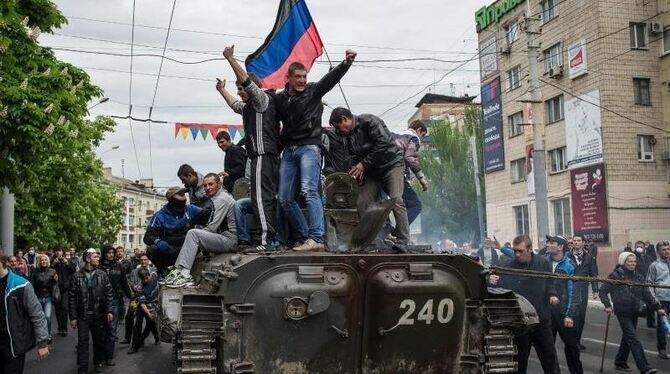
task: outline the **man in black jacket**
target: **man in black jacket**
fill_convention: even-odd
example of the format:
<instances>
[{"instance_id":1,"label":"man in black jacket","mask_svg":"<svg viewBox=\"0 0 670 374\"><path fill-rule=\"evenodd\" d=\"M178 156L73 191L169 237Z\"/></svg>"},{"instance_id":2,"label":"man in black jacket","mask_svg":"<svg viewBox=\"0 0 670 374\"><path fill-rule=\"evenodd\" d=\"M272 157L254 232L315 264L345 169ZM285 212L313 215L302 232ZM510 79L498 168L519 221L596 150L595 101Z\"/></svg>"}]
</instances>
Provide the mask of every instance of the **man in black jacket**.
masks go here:
<instances>
[{"instance_id":1,"label":"man in black jacket","mask_svg":"<svg viewBox=\"0 0 670 374\"><path fill-rule=\"evenodd\" d=\"M534 346L542 367L545 374L553 374L560 373L552 332L550 305L556 305L560 302L552 280L509 275L491 275L489 279L491 285L512 290L527 299L535 307L540 322L532 332L514 337L514 342L517 347L519 368L517 373L525 374L527 370L528 360L531 345ZM552 273L552 266L546 259L533 253L531 240L526 234L515 237L512 243L515 257L503 266L515 269L538 271Z\"/></svg>"},{"instance_id":2,"label":"man in black jacket","mask_svg":"<svg viewBox=\"0 0 670 374\"><path fill-rule=\"evenodd\" d=\"M325 234L323 204L319 191L321 164L321 119L323 111L322 97L332 89L346 73L356 57L356 52L347 49L345 60L335 67L316 83L307 83L307 71L301 63L295 62L289 65L287 77L288 82L284 90L276 95L277 112L283 125L281 137L284 149L280 166L279 191L278 197L282 209L293 231L293 236L303 243L292 249L299 251L319 251L324 249ZM296 200L298 193L303 193L306 200L309 221L308 225Z\"/></svg>"},{"instance_id":3,"label":"man in black jacket","mask_svg":"<svg viewBox=\"0 0 670 374\"><path fill-rule=\"evenodd\" d=\"M233 143L229 133L225 131L222 131L217 134L216 139L218 147L225 153L224 160L224 171L218 174L223 178L223 186L228 193L232 194L235 181L244 176L247 159L247 154L244 148Z\"/></svg>"},{"instance_id":4,"label":"man in black jacket","mask_svg":"<svg viewBox=\"0 0 670 374\"><path fill-rule=\"evenodd\" d=\"M587 249L585 240L583 234L575 234L573 238L573 246L572 250L568 255L575 268L574 276L598 277L599 273L596 257L593 252ZM585 324L585 320L589 296L588 283L584 282L574 282L574 294L582 301L577 306L577 311L575 317L575 322L579 347L581 351L585 350L585 346L581 344L581 337ZM591 282L592 292L593 300L597 299L598 291L598 282Z\"/></svg>"},{"instance_id":5,"label":"man in black jacket","mask_svg":"<svg viewBox=\"0 0 670 374\"><path fill-rule=\"evenodd\" d=\"M354 164L349 173L356 179L361 186L357 203L359 216L363 216L364 212L377 200L382 189L394 203L393 210L396 226L392 233L397 239L393 246L395 250L406 253L409 240L409 225L406 207L402 198L404 182L404 162L402 152L392 138L390 132L383 121L374 115L366 114L355 116L347 109L339 107L333 110L330 119L330 123L340 135L347 136L346 142L348 151L353 157Z\"/></svg>"},{"instance_id":6,"label":"man in black jacket","mask_svg":"<svg viewBox=\"0 0 670 374\"><path fill-rule=\"evenodd\" d=\"M237 91L241 100L238 100L225 89L225 80L217 82L217 89L222 95L229 106L237 113L242 115L245 133L246 147L250 161L250 196L252 209L259 232L256 250L261 251L277 249L278 244L276 240L277 192L279 173L279 156L281 152L281 145L279 139L280 128L275 105L275 95L273 91L263 91L259 80L254 76L248 74L236 60L234 56L234 46L224 48L223 54L231 66L236 76ZM246 239L245 233L242 238Z\"/></svg>"},{"instance_id":7,"label":"man in black jacket","mask_svg":"<svg viewBox=\"0 0 670 374\"><path fill-rule=\"evenodd\" d=\"M8 257L0 252L0 373L22 374L25 361L25 353L37 345L38 349L37 353L39 359L44 359L49 356L47 322L41 306L30 283L27 279L18 275L9 269L7 263Z\"/></svg>"},{"instance_id":8,"label":"man in black jacket","mask_svg":"<svg viewBox=\"0 0 670 374\"><path fill-rule=\"evenodd\" d=\"M113 292L112 312L114 317L111 323L106 325L105 336L105 363L109 366L114 366L113 358L119 320L124 317L123 311L124 297L130 298L131 294L128 282L126 271L121 263L116 260L115 250L112 246L104 245L102 251L105 258L101 267L108 275Z\"/></svg>"},{"instance_id":9,"label":"man in black jacket","mask_svg":"<svg viewBox=\"0 0 670 374\"><path fill-rule=\"evenodd\" d=\"M57 274L60 293L60 301L55 303L55 309L58 328L58 334L61 336L67 336L68 332L68 318L69 290L73 276L76 271L76 265L64 256L62 247L56 247L53 258L51 263Z\"/></svg>"},{"instance_id":10,"label":"man in black jacket","mask_svg":"<svg viewBox=\"0 0 670 374\"><path fill-rule=\"evenodd\" d=\"M75 273L70 291L69 310L71 327L78 330L77 361L79 374L88 373L89 351L89 333L92 339L94 352L93 359L95 372L101 372L104 357L105 333L106 325L113 321L113 290L107 274L104 270L98 269L100 257L95 249L90 248L83 253L82 258L85 265L81 270Z\"/></svg>"}]
</instances>

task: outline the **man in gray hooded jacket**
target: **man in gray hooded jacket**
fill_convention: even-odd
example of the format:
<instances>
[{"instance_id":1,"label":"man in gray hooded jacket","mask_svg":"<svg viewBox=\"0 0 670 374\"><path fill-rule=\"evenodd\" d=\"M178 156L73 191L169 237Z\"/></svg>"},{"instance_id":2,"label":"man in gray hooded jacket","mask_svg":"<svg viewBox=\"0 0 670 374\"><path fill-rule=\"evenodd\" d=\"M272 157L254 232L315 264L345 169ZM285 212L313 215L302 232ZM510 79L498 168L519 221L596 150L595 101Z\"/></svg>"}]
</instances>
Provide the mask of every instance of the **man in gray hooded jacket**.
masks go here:
<instances>
[{"instance_id":1,"label":"man in gray hooded jacket","mask_svg":"<svg viewBox=\"0 0 670 374\"><path fill-rule=\"evenodd\" d=\"M231 252L237 250L237 239L235 215L234 209L235 201L229 193L222 189L222 182L218 174L210 173L204 177L204 188L213 205L212 213L209 221L203 229L192 229L188 231L183 245L175 263L175 269L164 279L164 285L171 287L183 287L193 285L193 278L190 273L196 256L199 249L210 252L217 253Z\"/></svg>"}]
</instances>

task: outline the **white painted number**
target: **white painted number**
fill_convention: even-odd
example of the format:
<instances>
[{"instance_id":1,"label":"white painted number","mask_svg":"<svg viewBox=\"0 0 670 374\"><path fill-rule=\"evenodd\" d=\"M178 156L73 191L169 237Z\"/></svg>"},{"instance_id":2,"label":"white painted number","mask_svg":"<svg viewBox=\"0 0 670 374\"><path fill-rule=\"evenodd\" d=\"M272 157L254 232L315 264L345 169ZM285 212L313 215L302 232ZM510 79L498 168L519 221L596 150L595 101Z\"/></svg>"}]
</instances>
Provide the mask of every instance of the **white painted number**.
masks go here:
<instances>
[{"instance_id":1,"label":"white painted number","mask_svg":"<svg viewBox=\"0 0 670 374\"><path fill-rule=\"evenodd\" d=\"M414 312L416 308L416 304L413 300L409 299L407 299L402 301L400 305L400 309L404 309L407 308L407 310L400 319L398 323L400 325L413 325L414 323L414 319L410 317Z\"/></svg>"},{"instance_id":2,"label":"white painted number","mask_svg":"<svg viewBox=\"0 0 670 374\"><path fill-rule=\"evenodd\" d=\"M426 324L430 325L433 319L434 319L433 308L433 300L429 299L423 307L419 313L417 319L420 321L425 321Z\"/></svg>"},{"instance_id":3,"label":"white painted number","mask_svg":"<svg viewBox=\"0 0 670 374\"><path fill-rule=\"evenodd\" d=\"M454 305L451 299L446 298L439 301L437 308L437 321L442 324L446 324L452 320L454 311ZM398 322L398 325L414 325L415 321L413 315L416 308L416 301L409 299L405 299L400 304L400 309L405 311ZM417 315L416 319L425 322L425 324L430 325L435 318L434 303L434 299L428 299Z\"/></svg>"},{"instance_id":4,"label":"white painted number","mask_svg":"<svg viewBox=\"0 0 670 374\"><path fill-rule=\"evenodd\" d=\"M454 308L453 301L450 299L442 299L438 305L437 317L439 322L445 324L449 322L453 318L453 314ZM446 315L445 312L445 307L446 309Z\"/></svg>"}]
</instances>

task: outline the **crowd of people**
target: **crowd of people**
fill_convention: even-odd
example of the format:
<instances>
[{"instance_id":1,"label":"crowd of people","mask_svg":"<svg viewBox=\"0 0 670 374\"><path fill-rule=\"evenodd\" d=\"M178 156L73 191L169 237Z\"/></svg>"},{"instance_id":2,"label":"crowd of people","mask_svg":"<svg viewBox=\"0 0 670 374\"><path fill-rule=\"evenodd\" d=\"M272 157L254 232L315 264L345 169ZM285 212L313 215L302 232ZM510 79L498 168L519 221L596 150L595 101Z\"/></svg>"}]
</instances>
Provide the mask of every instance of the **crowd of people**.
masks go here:
<instances>
[{"instance_id":1,"label":"crowd of people","mask_svg":"<svg viewBox=\"0 0 670 374\"><path fill-rule=\"evenodd\" d=\"M509 289L525 297L536 309L540 323L530 332L515 337L515 343L518 349L519 373L526 373L530 348L534 347L545 373L560 373L555 345L556 334L563 340L566 363L571 374L584 372L579 353L587 348L581 343L585 324L589 295L589 283L558 279L542 279L525 277L522 273L528 270L572 276L598 277L597 247L578 234L568 238L559 235L547 236L547 246L534 252L531 239L525 235L518 236L511 242L501 246L497 240L487 239L479 250L470 250L469 254L476 255L485 266L492 266L521 271L515 274L503 271L499 273L494 270L488 279L491 286ZM644 374L657 373L657 369L650 366L637 333L638 318L647 318L648 327L657 329L657 356L662 360L667 360L667 337L670 333L667 316L670 311L670 290L657 286L670 287L670 244L666 241L659 242L654 246L648 242L638 241L633 248L630 244L619 254L617 264L607 278L614 280L623 280L649 287L629 287L606 282L591 282L591 299L600 300L608 317L614 315L622 331L622 336L614 363L615 371L632 372L627 360L631 354L638 370Z\"/></svg>"},{"instance_id":2,"label":"crowd of people","mask_svg":"<svg viewBox=\"0 0 670 374\"><path fill-rule=\"evenodd\" d=\"M231 109L242 116L245 137L236 145L226 131L216 135L217 146L225 153L223 172L200 173L189 164L181 165L176 172L184 187L172 187L166 192L167 204L155 214L148 226L144 239L149 257L164 277L161 283L169 287L189 287L198 280L190 273L199 250L207 253L275 251L283 247L298 252L326 250L322 178L333 173L348 173L359 185L357 206L360 217L374 203L391 199L395 225L385 224L377 240L391 250L403 253L408 252L409 226L421 211L421 203L409 180L415 176L424 192L430 186L417 157L422 138L428 131L421 121L414 122L402 133L392 133L381 119L369 114L355 115L345 108L334 108L330 116L329 127L322 127L323 98L345 75L356 58L356 52L347 50L343 61L316 82L308 83L306 66L296 62L288 66L285 89L278 92L262 89L262 83L252 74L248 74L235 58L233 47L228 47L222 52L236 76L237 98L227 90L225 80L217 80L216 88ZM245 176L249 179L249 195L235 200L232 195L236 181ZM247 222L247 215L253 217L254 222Z\"/></svg>"},{"instance_id":3,"label":"crowd of people","mask_svg":"<svg viewBox=\"0 0 670 374\"><path fill-rule=\"evenodd\" d=\"M152 334L156 345L160 344L158 332L155 322L158 304L158 273L145 252L135 248L133 256L128 257L124 248L103 245L101 250L90 248L81 252L72 247L66 251L58 246L51 251L30 249L26 253L20 249L12 256L0 255L0 288L3 298L13 293L22 292L21 298L10 297L21 305L14 307L9 305L0 307L0 319L7 319L8 324L0 323L0 354L3 358L1 373L22 373L26 352L37 344L39 358L45 358L48 354L48 345L53 343L52 330L52 311L55 315L58 336L66 337L70 329L76 331L78 341L76 345L78 373L88 373L90 364L89 339L93 347L93 370L99 373L103 366L115 366L114 355L117 343L120 339L118 328L120 324L125 324L125 334L119 344L129 346L128 354L136 353L143 346L147 337Z\"/></svg>"}]
</instances>

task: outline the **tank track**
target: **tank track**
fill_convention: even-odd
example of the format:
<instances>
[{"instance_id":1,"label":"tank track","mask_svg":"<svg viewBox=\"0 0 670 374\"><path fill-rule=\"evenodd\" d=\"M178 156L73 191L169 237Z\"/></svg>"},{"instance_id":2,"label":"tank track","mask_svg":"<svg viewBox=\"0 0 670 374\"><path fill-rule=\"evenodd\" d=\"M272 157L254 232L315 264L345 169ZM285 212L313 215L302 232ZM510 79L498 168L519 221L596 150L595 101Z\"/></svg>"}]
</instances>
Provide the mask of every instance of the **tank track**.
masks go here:
<instances>
[{"instance_id":1,"label":"tank track","mask_svg":"<svg viewBox=\"0 0 670 374\"><path fill-rule=\"evenodd\" d=\"M175 338L174 353L178 374L217 374L218 362L216 343L222 333L221 329L223 316L223 308L220 298L197 295L185 295L182 302L181 315L181 326Z\"/></svg>"},{"instance_id":2,"label":"tank track","mask_svg":"<svg viewBox=\"0 0 670 374\"><path fill-rule=\"evenodd\" d=\"M492 328L484 337L484 353L487 360L484 366L484 373L515 373L518 369L518 362L514 360L517 350L513 340L513 334L511 330L506 328Z\"/></svg>"}]
</instances>

